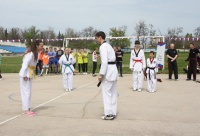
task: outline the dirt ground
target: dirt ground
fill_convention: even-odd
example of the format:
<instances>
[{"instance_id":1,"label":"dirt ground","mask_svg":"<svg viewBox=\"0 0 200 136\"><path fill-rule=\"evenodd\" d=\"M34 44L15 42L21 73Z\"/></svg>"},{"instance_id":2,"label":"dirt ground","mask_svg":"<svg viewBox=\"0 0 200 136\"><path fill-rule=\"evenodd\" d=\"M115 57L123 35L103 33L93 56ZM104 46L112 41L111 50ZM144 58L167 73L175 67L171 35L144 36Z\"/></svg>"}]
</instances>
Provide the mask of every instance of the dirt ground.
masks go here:
<instances>
[{"instance_id":1,"label":"dirt ground","mask_svg":"<svg viewBox=\"0 0 200 136\"><path fill-rule=\"evenodd\" d=\"M101 116L103 115L103 108L101 88L96 87L98 82L96 77L92 77L91 74L87 75L74 75L74 85L75 89L71 92L65 92L63 88L61 75L50 75L36 78L33 83L33 87L31 107L37 114L36 116L30 117L22 115L19 82L19 78L18 74L2 74L3 78L0 82L0 136L200 136L200 84L193 81L186 81L186 75L179 75L179 81L169 80L167 79L167 75L161 74L157 76L163 80L163 82L157 82L157 93L150 93L146 92L147 84L145 80L143 84L143 91L141 92L132 91L132 75L124 75L124 77L120 77L118 83L118 114L116 119L112 121L101 120Z\"/></svg>"}]
</instances>

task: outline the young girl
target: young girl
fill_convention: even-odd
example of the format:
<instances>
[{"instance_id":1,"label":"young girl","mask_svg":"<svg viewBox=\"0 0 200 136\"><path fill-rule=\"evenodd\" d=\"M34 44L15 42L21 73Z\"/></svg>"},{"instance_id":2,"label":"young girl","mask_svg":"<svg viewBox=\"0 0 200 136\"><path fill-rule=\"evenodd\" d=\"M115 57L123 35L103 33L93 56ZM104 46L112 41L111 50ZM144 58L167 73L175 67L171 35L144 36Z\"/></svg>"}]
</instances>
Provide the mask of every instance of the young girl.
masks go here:
<instances>
[{"instance_id":1,"label":"young girl","mask_svg":"<svg viewBox=\"0 0 200 136\"><path fill-rule=\"evenodd\" d=\"M32 116L36 115L35 113L30 110L31 95L32 89L32 82L34 75L35 69L37 62L38 55L39 51L43 48L43 43L41 41L37 41L33 43L32 42L30 49L30 51L25 54L23 58L23 61L21 69L19 73L20 79L20 86L21 94L22 104L23 114L25 115Z\"/></svg>"},{"instance_id":2,"label":"young girl","mask_svg":"<svg viewBox=\"0 0 200 136\"><path fill-rule=\"evenodd\" d=\"M73 78L73 74L74 70L73 63L75 62L73 57L70 53L69 48L67 48L66 47L65 52L61 57L60 56L59 63L62 67L63 83L65 91L72 91L73 87L72 86Z\"/></svg>"},{"instance_id":3,"label":"young girl","mask_svg":"<svg viewBox=\"0 0 200 136\"><path fill-rule=\"evenodd\" d=\"M48 53L49 52L45 51L45 55L44 53L42 60L43 64L43 66L40 76L42 76L44 69L46 70L46 74L47 76L49 65L49 58Z\"/></svg>"},{"instance_id":4,"label":"young girl","mask_svg":"<svg viewBox=\"0 0 200 136\"><path fill-rule=\"evenodd\" d=\"M150 58L147 59L147 67L146 71L147 75L147 86L148 84L147 88L149 89L146 89L150 92L155 92L156 90L156 82L157 82L156 78L156 74L158 71L157 65L157 61L154 57L154 53L152 50L149 55Z\"/></svg>"},{"instance_id":5,"label":"young girl","mask_svg":"<svg viewBox=\"0 0 200 136\"><path fill-rule=\"evenodd\" d=\"M80 74L81 70L81 68L84 73L83 61L83 57L82 50L80 48L79 51L77 54L78 61L79 73Z\"/></svg>"}]
</instances>

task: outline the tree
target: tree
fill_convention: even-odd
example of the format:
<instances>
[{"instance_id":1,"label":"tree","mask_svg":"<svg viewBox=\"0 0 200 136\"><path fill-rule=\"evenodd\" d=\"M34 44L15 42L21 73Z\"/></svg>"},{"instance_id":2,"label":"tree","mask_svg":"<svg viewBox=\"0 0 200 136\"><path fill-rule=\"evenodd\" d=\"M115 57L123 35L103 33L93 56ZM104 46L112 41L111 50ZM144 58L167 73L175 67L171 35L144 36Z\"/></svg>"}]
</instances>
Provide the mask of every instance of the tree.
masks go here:
<instances>
[{"instance_id":1,"label":"tree","mask_svg":"<svg viewBox=\"0 0 200 136\"><path fill-rule=\"evenodd\" d=\"M31 43L31 39L35 39L34 40L40 37L39 32L41 31L35 27L37 26L32 26L27 29L25 27L25 29L21 31L22 35L23 38L28 40L26 44L28 47Z\"/></svg>"},{"instance_id":2,"label":"tree","mask_svg":"<svg viewBox=\"0 0 200 136\"><path fill-rule=\"evenodd\" d=\"M183 28L181 27L177 27L175 28L171 28L173 29L168 28L168 34L170 38L178 38L179 37L179 33L180 35L183 31Z\"/></svg>"},{"instance_id":3,"label":"tree","mask_svg":"<svg viewBox=\"0 0 200 136\"><path fill-rule=\"evenodd\" d=\"M21 39L22 37L21 32L20 34L21 29L19 28L13 28L15 27L11 28L9 32L8 33L8 39Z\"/></svg>"},{"instance_id":4,"label":"tree","mask_svg":"<svg viewBox=\"0 0 200 136\"><path fill-rule=\"evenodd\" d=\"M200 36L200 26L198 27L194 30L194 36L197 38L199 38Z\"/></svg>"},{"instance_id":5,"label":"tree","mask_svg":"<svg viewBox=\"0 0 200 136\"><path fill-rule=\"evenodd\" d=\"M121 26L123 27L115 28L117 27L111 28L110 29L109 35L113 37L124 37L126 34L127 26ZM110 42L111 45L114 46L121 46L121 48L128 47L130 47L131 43L132 42L128 39L111 39Z\"/></svg>"},{"instance_id":6,"label":"tree","mask_svg":"<svg viewBox=\"0 0 200 136\"><path fill-rule=\"evenodd\" d=\"M67 28L65 31L65 37L69 38L78 37L80 36L80 33L76 32L77 31L72 28Z\"/></svg>"},{"instance_id":7,"label":"tree","mask_svg":"<svg viewBox=\"0 0 200 136\"><path fill-rule=\"evenodd\" d=\"M99 30L95 29L91 26L88 27L83 29L81 33L80 33L82 37L94 37L94 36L98 31Z\"/></svg>"},{"instance_id":8,"label":"tree","mask_svg":"<svg viewBox=\"0 0 200 136\"><path fill-rule=\"evenodd\" d=\"M149 30L148 26L145 21L142 20L137 23L136 24L135 30L136 34L138 37L141 36L148 36L149 32ZM137 39L141 41L141 45L143 45L143 48L146 44L147 39L145 38L139 39L139 38Z\"/></svg>"},{"instance_id":9,"label":"tree","mask_svg":"<svg viewBox=\"0 0 200 136\"><path fill-rule=\"evenodd\" d=\"M187 33L185 36L185 38L192 38L193 37L192 34Z\"/></svg>"},{"instance_id":10,"label":"tree","mask_svg":"<svg viewBox=\"0 0 200 136\"><path fill-rule=\"evenodd\" d=\"M0 26L0 37L1 41L3 39L5 39L5 32L4 28Z\"/></svg>"}]
</instances>

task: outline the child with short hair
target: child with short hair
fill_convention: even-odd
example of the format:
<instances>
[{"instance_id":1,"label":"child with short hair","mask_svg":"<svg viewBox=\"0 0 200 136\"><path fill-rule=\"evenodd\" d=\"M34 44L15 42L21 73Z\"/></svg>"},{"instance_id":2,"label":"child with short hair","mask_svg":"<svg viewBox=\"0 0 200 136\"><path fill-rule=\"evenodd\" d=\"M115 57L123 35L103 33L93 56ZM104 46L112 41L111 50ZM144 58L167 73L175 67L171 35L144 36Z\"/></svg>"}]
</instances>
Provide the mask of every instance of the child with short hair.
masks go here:
<instances>
[{"instance_id":1,"label":"child with short hair","mask_svg":"<svg viewBox=\"0 0 200 136\"><path fill-rule=\"evenodd\" d=\"M147 60L147 67L146 71L147 75L147 88L148 92L156 92L156 82L157 84L156 73L158 72L157 61L155 57L154 59L154 53L152 50L149 54L149 58Z\"/></svg>"},{"instance_id":2,"label":"child with short hair","mask_svg":"<svg viewBox=\"0 0 200 136\"><path fill-rule=\"evenodd\" d=\"M48 51L45 51L45 54L44 54L42 59L43 63L42 71L41 72L40 76L42 76L44 69L45 67L46 73L47 76L49 65L49 60Z\"/></svg>"}]
</instances>

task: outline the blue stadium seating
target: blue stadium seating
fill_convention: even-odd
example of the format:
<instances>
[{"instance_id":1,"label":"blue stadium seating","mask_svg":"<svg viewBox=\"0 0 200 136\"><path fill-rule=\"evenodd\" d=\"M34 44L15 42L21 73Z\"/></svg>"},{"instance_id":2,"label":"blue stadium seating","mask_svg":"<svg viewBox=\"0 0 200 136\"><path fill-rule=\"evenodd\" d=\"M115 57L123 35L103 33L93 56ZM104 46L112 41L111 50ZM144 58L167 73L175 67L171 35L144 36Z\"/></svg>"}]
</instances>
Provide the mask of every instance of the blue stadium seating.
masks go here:
<instances>
[{"instance_id":1,"label":"blue stadium seating","mask_svg":"<svg viewBox=\"0 0 200 136\"><path fill-rule=\"evenodd\" d=\"M26 49L25 47L9 46L5 45L0 45L0 49L3 49L13 53L24 53Z\"/></svg>"}]
</instances>

